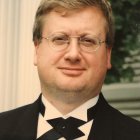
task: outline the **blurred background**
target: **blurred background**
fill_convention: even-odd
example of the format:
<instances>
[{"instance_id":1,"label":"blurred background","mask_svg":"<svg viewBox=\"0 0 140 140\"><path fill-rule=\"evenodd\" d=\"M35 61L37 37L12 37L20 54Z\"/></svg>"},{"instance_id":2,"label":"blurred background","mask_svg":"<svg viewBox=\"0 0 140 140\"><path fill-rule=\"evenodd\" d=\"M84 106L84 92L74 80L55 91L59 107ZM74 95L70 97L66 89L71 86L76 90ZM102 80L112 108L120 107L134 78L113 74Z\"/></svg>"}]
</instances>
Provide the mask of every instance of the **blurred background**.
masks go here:
<instances>
[{"instance_id":1,"label":"blurred background","mask_svg":"<svg viewBox=\"0 0 140 140\"><path fill-rule=\"evenodd\" d=\"M35 13L38 6L40 0L0 0L0 112L8 110L30 103L37 99L37 98L40 93L40 85L37 73L36 68L33 64L34 46L32 40L32 30ZM122 112L140 121L140 9L140 0L121 0L113 2L113 0L111 0L112 5L114 13L116 34L114 46L112 54L112 69L108 71L103 89L103 93L111 105L118 109Z\"/></svg>"}]
</instances>

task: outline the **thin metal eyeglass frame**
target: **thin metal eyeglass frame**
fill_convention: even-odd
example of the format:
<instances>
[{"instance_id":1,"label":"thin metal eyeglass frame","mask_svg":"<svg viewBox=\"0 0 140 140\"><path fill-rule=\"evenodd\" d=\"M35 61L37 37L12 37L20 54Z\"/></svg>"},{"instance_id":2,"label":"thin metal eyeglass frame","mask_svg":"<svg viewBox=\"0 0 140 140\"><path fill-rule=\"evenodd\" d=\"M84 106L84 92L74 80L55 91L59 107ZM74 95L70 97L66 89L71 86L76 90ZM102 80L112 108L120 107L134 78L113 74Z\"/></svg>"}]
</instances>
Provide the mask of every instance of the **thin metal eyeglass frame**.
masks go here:
<instances>
[{"instance_id":1,"label":"thin metal eyeglass frame","mask_svg":"<svg viewBox=\"0 0 140 140\"><path fill-rule=\"evenodd\" d=\"M94 50L90 51L85 51L87 50L82 49L82 47L80 47L82 50L89 53L97 51L99 47L100 47L102 43L106 43L106 39L105 41L101 41L100 39L96 37L99 41L98 43L98 47ZM49 37L43 37L43 36L40 38L50 41L51 36ZM72 38L80 38L80 36L67 36L71 39ZM67 48L69 47L67 46L68 47L58 50L54 48L54 50L58 51L62 51L66 49ZM51 48L53 48L52 46Z\"/></svg>"}]
</instances>

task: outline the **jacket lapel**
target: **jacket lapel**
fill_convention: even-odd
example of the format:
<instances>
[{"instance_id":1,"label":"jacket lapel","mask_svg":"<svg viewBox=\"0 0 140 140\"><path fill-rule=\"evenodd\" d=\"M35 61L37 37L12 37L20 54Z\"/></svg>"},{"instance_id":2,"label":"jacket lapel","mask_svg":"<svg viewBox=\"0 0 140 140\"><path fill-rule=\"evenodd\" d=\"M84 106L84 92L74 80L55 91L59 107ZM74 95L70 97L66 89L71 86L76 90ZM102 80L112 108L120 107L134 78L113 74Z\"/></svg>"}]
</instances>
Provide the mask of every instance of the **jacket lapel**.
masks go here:
<instances>
[{"instance_id":1,"label":"jacket lapel","mask_svg":"<svg viewBox=\"0 0 140 140\"><path fill-rule=\"evenodd\" d=\"M14 139L23 140L35 140L36 138L37 133L38 119L39 111L40 101L41 97L39 97L37 101L36 101L32 104L28 105L20 116L21 117L17 119L19 119L18 124L16 124L16 128L14 128L14 132L13 133Z\"/></svg>"},{"instance_id":2,"label":"jacket lapel","mask_svg":"<svg viewBox=\"0 0 140 140\"><path fill-rule=\"evenodd\" d=\"M89 135L88 140L112 140L112 117L111 113L110 109L111 111L110 107L104 98L102 94L100 94L99 100L97 104L97 107L96 114L92 114L95 116L95 119L94 119L92 127Z\"/></svg>"}]
</instances>

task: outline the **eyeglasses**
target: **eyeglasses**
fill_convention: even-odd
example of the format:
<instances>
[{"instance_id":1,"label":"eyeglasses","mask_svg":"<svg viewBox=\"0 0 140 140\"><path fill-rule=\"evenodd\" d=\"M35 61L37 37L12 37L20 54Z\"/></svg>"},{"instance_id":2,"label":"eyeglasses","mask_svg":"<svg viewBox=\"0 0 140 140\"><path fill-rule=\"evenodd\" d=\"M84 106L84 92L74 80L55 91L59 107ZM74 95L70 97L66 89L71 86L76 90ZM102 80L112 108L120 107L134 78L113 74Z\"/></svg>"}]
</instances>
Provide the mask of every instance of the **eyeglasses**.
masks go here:
<instances>
[{"instance_id":1,"label":"eyeglasses","mask_svg":"<svg viewBox=\"0 0 140 140\"><path fill-rule=\"evenodd\" d=\"M42 37L42 39L46 39L48 41L48 45L54 49L54 50L59 51L65 50L67 47L68 49L68 47L70 43L72 38L77 38L78 44L81 49L82 50L86 52L93 52L97 50L101 45L102 43L106 43L106 41L101 41L99 38L92 35L75 36L69 36L65 34L61 33L55 33L57 34L53 34L47 37Z\"/></svg>"}]
</instances>

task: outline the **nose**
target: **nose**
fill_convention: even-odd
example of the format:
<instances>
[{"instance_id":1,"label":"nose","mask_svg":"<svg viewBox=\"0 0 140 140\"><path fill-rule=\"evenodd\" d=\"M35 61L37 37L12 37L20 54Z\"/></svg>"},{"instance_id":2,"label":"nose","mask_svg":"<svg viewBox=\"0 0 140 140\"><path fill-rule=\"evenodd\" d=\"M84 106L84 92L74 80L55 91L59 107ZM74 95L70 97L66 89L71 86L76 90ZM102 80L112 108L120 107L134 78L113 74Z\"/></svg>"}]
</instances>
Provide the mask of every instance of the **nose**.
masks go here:
<instances>
[{"instance_id":1,"label":"nose","mask_svg":"<svg viewBox=\"0 0 140 140\"><path fill-rule=\"evenodd\" d=\"M79 41L75 38L71 39L71 40L69 44L69 46L65 54L64 58L67 62L68 61L72 63L76 63L80 62L81 58L80 49L78 42Z\"/></svg>"}]
</instances>

